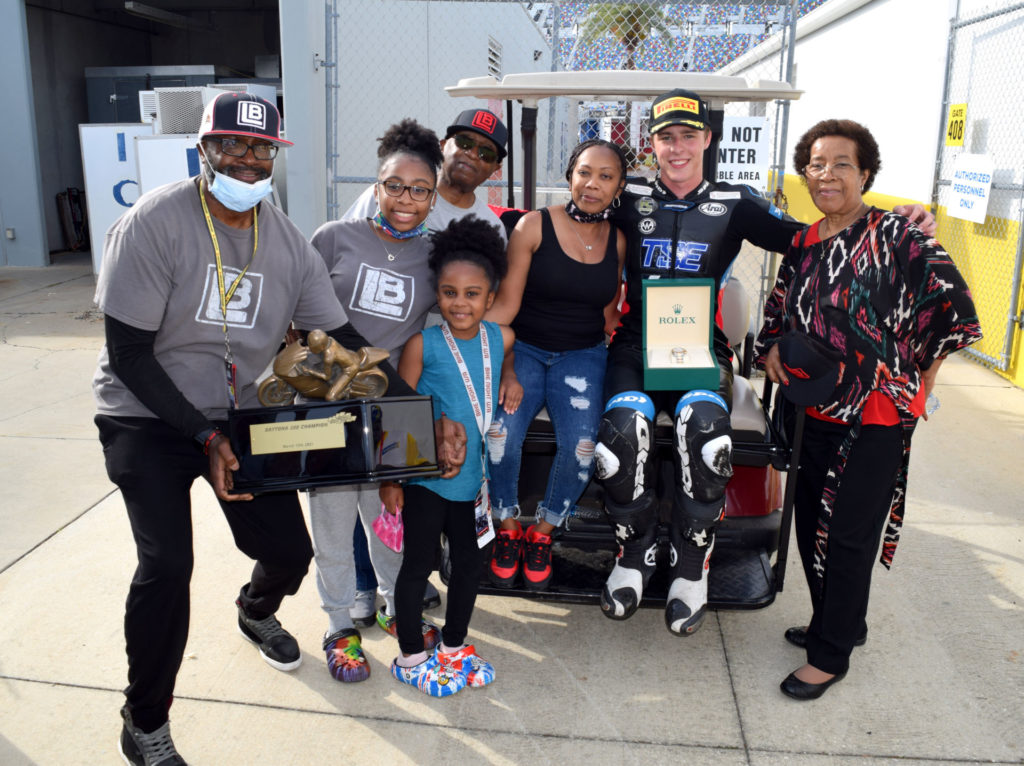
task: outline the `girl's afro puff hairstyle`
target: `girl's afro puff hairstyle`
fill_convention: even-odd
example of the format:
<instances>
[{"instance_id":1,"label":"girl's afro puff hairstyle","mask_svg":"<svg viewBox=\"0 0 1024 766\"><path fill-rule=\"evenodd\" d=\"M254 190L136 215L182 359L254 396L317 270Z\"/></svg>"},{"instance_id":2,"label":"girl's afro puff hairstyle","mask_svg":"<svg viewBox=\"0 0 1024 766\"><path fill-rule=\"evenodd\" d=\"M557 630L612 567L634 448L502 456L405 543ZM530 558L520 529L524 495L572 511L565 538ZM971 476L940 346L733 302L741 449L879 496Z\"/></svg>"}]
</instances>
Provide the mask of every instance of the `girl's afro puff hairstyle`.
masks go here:
<instances>
[{"instance_id":1,"label":"girl's afro puff hairstyle","mask_svg":"<svg viewBox=\"0 0 1024 766\"><path fill-rule=\"evenodd\" d=\"M481 267L487 276L492 290L497 290L498 284L505 276L508 266L505 243L499 233L497 225L493 225L473 215L453 220L443 229L430 235L431 243L428 265L431 270L433 283L436 290L438 276L447 264L458 261L465 261L473 263Z\"/></svg>"},{"instance_id":2,"label":"girl's afro puff hairstyle","mask_svg":"<svg viewBox=\"0 0 1024 766\"><path fill-rule=\"evenodd\" d=\"M420 159L434 171L435 175L443 160L443 155L437 135L411 118L406 118L390 126L378 140L379 144L377 151L378 160L378 169L393 156L400 154L410 154Z\"/></svg>"}]
</instances>

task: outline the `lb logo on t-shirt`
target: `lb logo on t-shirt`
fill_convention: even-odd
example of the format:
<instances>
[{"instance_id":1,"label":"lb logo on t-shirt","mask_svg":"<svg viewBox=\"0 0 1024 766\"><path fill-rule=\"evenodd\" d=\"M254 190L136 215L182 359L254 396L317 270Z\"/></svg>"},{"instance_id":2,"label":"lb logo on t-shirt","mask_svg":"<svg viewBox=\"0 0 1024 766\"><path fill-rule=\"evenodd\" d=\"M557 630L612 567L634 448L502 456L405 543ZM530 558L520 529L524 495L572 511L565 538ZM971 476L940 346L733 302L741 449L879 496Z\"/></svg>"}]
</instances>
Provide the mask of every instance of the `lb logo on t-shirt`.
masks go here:
<instances>
[{"instance_id":1,"label":"lb logo on t-shirt","mask_svg":"<svg viewBox=\"0 0 1024 766\"><path fill-rule=\"evenodd\" d=\"M411 313L415 292L413 278L390 270L373 267L364 263L360 265L348 308L352 310L398 321L405 321Z\"/></svg>"},{"instance_id":2,"label":"lb logo on t-shirt","mask_svg":"<svg viewBox=\"0 0 1024 766\"><path fill-rule=\"evenodd\" d=\"M200 323L221 325L226 322L229 327L244 328L253 328L259 312L262 291L263 275L249 270L239 282L227 303L226 317L222 316L216 264L208 264L202 299L195 318ZM229 292L240 272L236 269L224 268L224 290Z\"/></svg>"}]
</instances>

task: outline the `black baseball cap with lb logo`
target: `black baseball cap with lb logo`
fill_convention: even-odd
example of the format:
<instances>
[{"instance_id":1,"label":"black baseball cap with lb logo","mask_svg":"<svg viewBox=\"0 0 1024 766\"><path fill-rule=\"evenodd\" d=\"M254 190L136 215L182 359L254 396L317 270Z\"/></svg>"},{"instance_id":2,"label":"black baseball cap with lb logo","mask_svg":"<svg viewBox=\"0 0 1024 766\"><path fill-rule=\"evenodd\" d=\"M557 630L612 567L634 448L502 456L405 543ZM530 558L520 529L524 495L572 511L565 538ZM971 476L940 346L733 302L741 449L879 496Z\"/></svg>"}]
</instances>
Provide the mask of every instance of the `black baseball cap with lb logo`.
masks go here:
<instances>
[{"instance_id":1,"label":"black baseball cap with lb logo","mask_svg":"<svg viewBox=\"0 0 1024 766\"><path fill-rule=\"evenodd\" d=\"M200 140L210 136L243 136L263 139L279 146L293 146L293 142L283 139L280 134L281 118L276 106L265 99L252 94L237 92L226 92L218 95L206 105L201 121L198 134Z\"/></svg>"},{"instance_id":2,"label":"black baseball cap with lb logo","mask_svg":"<svg viewBox=\"0 0 1024 766\"><path fill-rule=\"evenodd\" d=\"M449 138L455 133L463 131L474 132L491 140L496 146L500 161L508 154L506 149L508 136L507 128L497 115L485 109L469 109L460 113L452 124L447 127L445 138Z\"/></svg>"}]
</instances>

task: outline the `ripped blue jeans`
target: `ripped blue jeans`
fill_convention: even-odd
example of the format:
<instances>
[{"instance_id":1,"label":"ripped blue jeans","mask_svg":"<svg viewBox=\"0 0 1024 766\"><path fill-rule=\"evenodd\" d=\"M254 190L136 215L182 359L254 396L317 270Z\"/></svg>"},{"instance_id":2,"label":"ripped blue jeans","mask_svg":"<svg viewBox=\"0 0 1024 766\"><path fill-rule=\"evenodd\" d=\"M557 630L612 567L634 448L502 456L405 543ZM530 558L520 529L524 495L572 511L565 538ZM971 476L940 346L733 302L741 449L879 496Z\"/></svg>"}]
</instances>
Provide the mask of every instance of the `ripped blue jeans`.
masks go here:
<instances>
[{"instance_id":1,"label":"ripped blue jeans","mask_svg":"<svg viewBox=\"0 0 1024 766\"><path fill-rule=\"evenodd\" d=\"M592 476L596 436L603 408L603 382L608 352L603 344L584 349L561 352L546 351L517 340L514 345L516 375L524 390L522 404L512 416L499 407L487 436L490 471L490 493L493 509L499 521L519 515L518 484L523 443L530 423L542 407L546 407L556 436L557 450L549 476L544 501L538 506L537 516L557 527L570 515Z\"/></svg>"}]
</instances>

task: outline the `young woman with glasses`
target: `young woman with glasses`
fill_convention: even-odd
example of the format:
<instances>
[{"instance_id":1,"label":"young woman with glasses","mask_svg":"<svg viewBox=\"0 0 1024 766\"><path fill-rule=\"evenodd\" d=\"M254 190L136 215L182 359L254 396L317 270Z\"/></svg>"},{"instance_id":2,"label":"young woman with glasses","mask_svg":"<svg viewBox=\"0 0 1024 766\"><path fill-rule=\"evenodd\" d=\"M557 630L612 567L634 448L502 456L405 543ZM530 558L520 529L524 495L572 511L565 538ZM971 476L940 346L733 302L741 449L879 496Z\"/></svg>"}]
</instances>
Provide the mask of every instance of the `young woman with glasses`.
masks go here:
<instances>
[{"instance_id":1,"label":"young woman with glasses","mask_svg":"<svg viewBox=\"0 0 1024 766\"><path fill-rule=\"evenodd\" d=\"M325 260L336 292L352 323L372 345L388 349L395 365L407 340L423 329L428 312L437 302L430 286L429 245L425 221L435 202L438 166L443 161L436 133L407 118L389 128L380 139L378 172L374 192L377 211L368 218L330 222L317 229L311 242ZM329 672L338 681L351 682L368 679L370 669L361 647L361 637L349 613L355 602L356 586L353 551L353 531L358 514L368 531L381 508L377 485L368 483L310 491L310 516L321 605L329 617L324 644ZM370 556L385 604L375 618L381 628L394 635L394 583L403 558L370 533L368 537ZM440 638L437 627L423 621L424 648L432 648Z\"/></svg>"}]
</instances>

